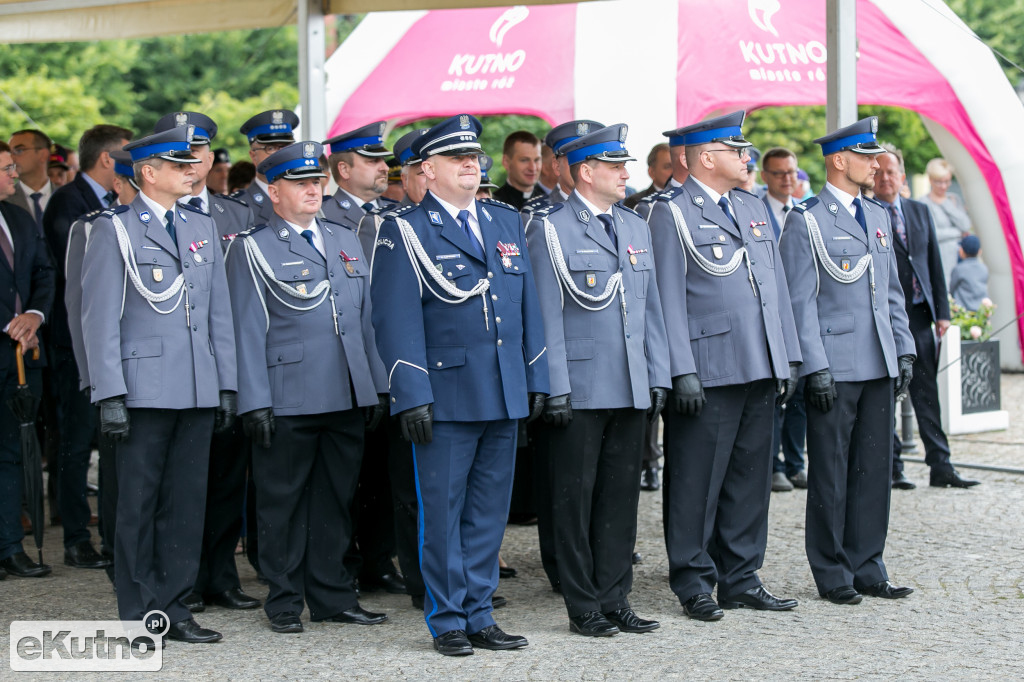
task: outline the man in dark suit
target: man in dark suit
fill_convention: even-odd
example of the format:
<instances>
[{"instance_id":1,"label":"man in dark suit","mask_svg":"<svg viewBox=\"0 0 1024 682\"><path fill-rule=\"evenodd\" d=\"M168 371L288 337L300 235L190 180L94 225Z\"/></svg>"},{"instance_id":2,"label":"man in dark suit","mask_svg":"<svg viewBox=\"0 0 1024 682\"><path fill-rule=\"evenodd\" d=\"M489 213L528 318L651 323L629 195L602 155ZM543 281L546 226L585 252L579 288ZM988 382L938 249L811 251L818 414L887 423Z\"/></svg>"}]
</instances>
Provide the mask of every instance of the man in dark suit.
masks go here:
<instances>
[{"instance_id":1,"label":"man in dark suit","mask_svg":"<svg viewBox=\"0 0 1024 682\"><path fill-rule=\"evenodd\" d=\"M56 300L62 304L54 306L48 326L46 342L53 386L56 396L60 440L59 507L64 532L65 564L80 568L103 568L111 563L92 547L88 524L91 514L86 495L87 475L95 426L95 411L85 393L79 390L79 370L75 361L64 300L66 255L69 232L72 224L84 214L116 205L118 197L114 191L115 162L110 153L119 149L131 139L132 131L112 125L98 125L84 132L79 144L82 170L74 180L54 192L43 214L43 227L47 245L56 270Z\"/></svg>"},{"instance_id":2,"label":"man in dark suit","mask_svg":"<svg viewBox=\"0 0 1024 682\"><path fill-rule=\"evenodd\" d=\"M16 344L21 343L26 351L39 347L37 331L52 307L54 292L54 276L45 245L30 214L15 206L0 201L0 318L7 341L0 344L0 399L5 405L17 388L17 374L14 354ZM24 534L21 523L22 478L21 455L18 433L19 425L12 412L5 407L0 412L0 577L10 574L22 577L40 577L50 573L50 566L33 562L24 552L21 544ZM0 141L0 200L11 196L15 190L15 181L18 177L9 146ZM27 381L33 394L37 396L41 393L40 368L44 360L33 361L30 354L25 360Z\"/></svg>"},{"instance_id":3,"label":"man in dark suit","mask_svg":"<svg viewBox=\"0 0 1024 682\"><path fill-rule=\"evenodd\" d=\"M950 326L947 290L933 221L927 207L923 203L899 197L905 176L903 157L899 150L889 145L882 145L887 151L878 156L879 168L874 177L874 196L887 209L892 227L899 278L904 292L910 329L917 349L917 359L909 389L917 419L919 433L925 447L927 463L931 470L930 485L934 487L972 487L980 482L962 478L950 463L950 451L947 439L941 427L937 383L937 358L936 333L940 338ZM917 486L904 475L900 438L894 433L894 454L892 472L892 488L908 490Z\"/></svg>"}]
</instances>

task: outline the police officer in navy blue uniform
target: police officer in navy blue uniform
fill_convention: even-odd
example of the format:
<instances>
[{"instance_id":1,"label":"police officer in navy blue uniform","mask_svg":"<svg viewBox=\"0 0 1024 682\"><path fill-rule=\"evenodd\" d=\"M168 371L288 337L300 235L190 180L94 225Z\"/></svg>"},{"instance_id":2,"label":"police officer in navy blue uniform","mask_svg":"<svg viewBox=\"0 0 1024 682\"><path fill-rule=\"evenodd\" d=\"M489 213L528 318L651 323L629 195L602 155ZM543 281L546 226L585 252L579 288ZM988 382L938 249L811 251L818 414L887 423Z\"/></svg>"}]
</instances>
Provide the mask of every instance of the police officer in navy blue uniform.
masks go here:
<instances>
[{"instance_id":1,"label":"police officer in navy blue uniform","mask_svg":"<svg viewBox=\"0 0 1024 682\"><path fill-rule=\"evenodd\" d=\"M323 212L328 219L356 232L363 216L382 206L396 203L381 196L387 188L387 178L388 168L385 159L392 153L382 144L386 123L381 121L330 138L323 143L330 146L330 155L328 161L333 178L340 189L333 196L324 202Z\"/></svg>"},{"instance_id":2,"label":"police officer in navy blue uniform","mask_svg":"<svg viewBox=\"0 0 1024 682\"><path fill-rule=\"evenodd\" d=\"M162 610L170 621L169 638L190 642L219 641L221 634L199 627L183 602L194 582L199 562L210 438L215 429L229 428L236 414L235 342L223 260L214 223L207 215L176 202L191 191L194 176L190 125L135 140L124 148L132 154L136 179L142 190L132 203L97 217L88 238L82 273L82 324L93 402L100 406L100 431L115 439L119 488L114 577L121 620L139 620L152 609Z\"/></svg>"},{"instance_id":3,"label":"police officer in navy blue uniform","mask_svg":"<svg viewBox=\"0 0 1024 682\"><path fill-rule=\"evenodd\" d=\"M274 206L274 219L237 237L228 255L232 306L238 343L239 405L247 434L252 438L253 473L257 491L260 566L271 587L264 607L275 633L302 632L301 611L308 604L311 620L369 625L386 621L386 615L364 610L358 603L354 582L341 561L352 534L350 510L357 482L365 429L374 427L383 413L386 376L375 349L368 288L369 266L353 232L317 217L322 201L320 179L327 176L320 164L321 144L306 141L293 144L264 159L259 168L269 182L268 198Z\"/></svg>"},{"instance_id":4,"label":"police officer in navy blue uniform","mask_svg":"<svg viewBox=\"0 0 1024 682\"><path fill-rule=\"evenodd\" d=\"M660 626L657 622L639 618L629 605L640 479L641 448L646 422L656 419L664 405L670 384L669 351L648 226L637 214L618 203L625 197L626 161L634 160L625 149L626 124L617 124L580 137L560 147L571 168L575 189L567 201L535 214L531 244L531 257L544 317L551 389L543 418L554 426L547 434L554 534L558 572L572 632L588 636L609 636L620 632L647 632Z\"/></svg>"},{"instance_id":5,"label":"police officer in navy blue uniform","mask_svg":"<svg viewBox=\"0 0 1024 682\"><path fill-rule=\"evenodd\" d=\"M819 595L836 604L859 604L863 594L885 598L902 598L914 590L890 584L882 556L888 527L894 398L908 390L917 349L910 331L894 248L892 228L886 208L861 194L871 188L879 165L875 157L885 151L876 143L877 117L868 117L816 140L825 158L827 183L816 196L795 208L788 215L780 245L804 358L800 374L806 377L808 477L806 551Z\"/></svg>"},{"instance_id":6,"label":"police officer in navy blue uniform","mask_svg":"<svg viewBox=\"0 0 1024 682\"><path fill-rule=\"evenodd\" d=\"M186 602L193 612L203 611L207 601L229 609L249 609L259 607L260 601L242 592L234 556L241 532L248 461L241 424L237 423L230 428L215 434L211 442L202 551L196 582ZM190 195L180 198L179 202L209 215L217 227L217 245L225 251L231 236L253 227L252 209L238 199L220 196L207 191L206 180L215 159L211 144L218 131L217 124L207 116L199 112L179 111L162 117L155 125L154 132L162 132L177 127L193 125L192 155L200 161L194 165L196 175Z\"/></svg>"},{"instance_id":7,"label":"police officer in navy blue uniform","mask_svg":"<svg viewBox=\"0 0 1024 682\"><path fill-rule=\"evenodd\" d=\"M682 185L657 194L649 216L659 284L671 346L672 396L664 418L672 435L665 450L664 502L666 543L670 566L670 584L690 618L715 621L723 616L722 608L793 609L797 600L777 598L764 588L757 573L764 559L771 474L771 445L775 404L788 398L795 383L790 368L801 361L785 276L763 203L756 196L736 188L746 178L749 142L742 138L743 111L672 131L669 144L684 147L690 175ZM717 584L718 604L709 596Z\"/></svg>"},{"instance_id":8,"label":"police officer in navy blue uniform","mask_svg":"<svg viewBox=\"0 0 1024 682\"><path fill-rule=\"evenodd\" d=\"M273 207L267 196L268 185L266 179L259 171L260 164L271 154L295 142L294 130L299 124L299 118L294 112L287 110L269 110L253 116L241 126L240 133L248 138L250 159L256 167L256 175L249 187L232 195L253 209L255 224L264 224L270 221L274 213Z\"/></svg>"},{"instance_id":9,"label":"police officer in navy blue uniform","mask_svg":"<svg viewBox=\"0 0 1024 682\"><path fill-rule=\"evenodd\" d=\"M542 320L523 230L516 210L497 201L475 199L480 179L480 122L466 113L441 122L413 143L412 152L421 158L429 190L420 205L390 213L378 233L371 286L378 347L389 377L391 409L413 446L420 511L421 567L426 587L425 616L436 650L445 655L469 655L475 647L505 649L526 646L525 638L505 635L491 615L491 597L498 582L498 556L510 500L518 419L540 414L548 389L547 362Z\"/></svg>"}]
</instances>

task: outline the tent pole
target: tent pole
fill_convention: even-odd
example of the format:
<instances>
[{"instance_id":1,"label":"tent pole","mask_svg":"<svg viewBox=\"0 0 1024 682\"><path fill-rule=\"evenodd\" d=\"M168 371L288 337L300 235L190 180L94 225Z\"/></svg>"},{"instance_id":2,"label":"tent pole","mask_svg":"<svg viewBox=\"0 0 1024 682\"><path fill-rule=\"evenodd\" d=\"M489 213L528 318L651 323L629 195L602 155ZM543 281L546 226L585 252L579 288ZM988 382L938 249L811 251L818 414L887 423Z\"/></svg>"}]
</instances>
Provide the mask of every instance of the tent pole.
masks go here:
<instances>
[{"instance_id":1,"label":"tent pole","mask_svg":"<svg viewBox=\"0 0 1024 682\"><path fill-rule=\"evenodd\" d=\"M827 103L826 111L827 129L830 132L853 123L857 120L857 87L856 83L857 41L856 0L827 0L826 18L827 32Z\"/></svg>"},{"instance_id":2,"label":"tent pole","mask_svg":"<svg viewBox=\"0 0 1024 682\"><path fill-rule=\"evenodd\" d=\"M299 93L301 110L301 128L305 139L319 141L323 140L327 133L325 91L325 20L322 0L297 0L298 30Z\"/></svg>"}]
</instances>

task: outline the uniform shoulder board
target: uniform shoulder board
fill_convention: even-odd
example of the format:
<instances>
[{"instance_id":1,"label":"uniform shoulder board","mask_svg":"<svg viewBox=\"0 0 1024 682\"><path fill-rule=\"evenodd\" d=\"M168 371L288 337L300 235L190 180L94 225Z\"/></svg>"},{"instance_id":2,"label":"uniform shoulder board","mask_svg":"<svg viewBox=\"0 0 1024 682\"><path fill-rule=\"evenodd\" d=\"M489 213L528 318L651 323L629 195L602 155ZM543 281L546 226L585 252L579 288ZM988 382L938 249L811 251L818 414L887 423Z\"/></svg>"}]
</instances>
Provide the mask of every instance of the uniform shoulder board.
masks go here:
<instances>
[{"instance_id":1,"label":"uniform shoulder board","mask_svg":"<svg viewBox=\"0 0 1024 682\"><path fill-rule=\"evenodd\" d=\"M190 212L197 213L204 216L210 215L190 204L186 203L178 203L178 208L181 209L189 210Z\"/></svg>"},{"instance_id":2,"label":"uniform shoulder board","mask_svg":"<svg viewBox=\"0 0 1024 682\"><path fill-rule=\"evenodd\" d=\"M653 194L648 198L653 201L659 200L666 201L670 200L679 195L683 190L682 186L678 187L674 186Z\"/></svg>"},{"instance_id":3,"label":"uniform shoulder board","mask_svg":"<svg viewBox=\"0 0 1024 682\"><path fill-rule=\"evenodd\" d=\"M390 205L393 206L401 202L395 200L381 195L378 199L380 203L382 208L386 207Z\"/></svg>"},{"instance_id":4,"label":"uniform shoulder board","mask_svg":"<svg viewBox=\"0 0 1024 682\"><path fill-rule=\"evenodd\" d=\"M756 199L761 199L758 195L745 189L740 187L736 187L731 191L742 193L747 195Z\"/></svg>"},{"instance_id":5,"label":"uniform shoulder board","mask_svg":"<svg viewBox=\"0 0 1024 682\"><path fill-rule=\"evenodd\" d=\"M385 213L386 217L395 217L404 215L420 207L417 203L412 205L403 206L396 208L392 207L392 210L390 210Z\"/></svg>"},{"instance_id":6,"label":"uniform shoulder board","mask_svg":"<svg viewBox=\"0 0 1024 682\"><path fill-rule=\"evenodd\" d=\"M619 201L620 202L616 202L615 206L627 212L635 215L642 218L636 210L632 208L625 206L623 202Z\"/></svg>"},{"instance_id":7,"label":"uniform shoulder board","mask_svg":"<svg viewBox=\"0 0 1024 682\"><path fill-rule=\"evenodd\" d=\"M499 201L492 198L485 198L478 200L482 203L489 205L501 207L509 210L514 212L518 214L520 212L512 206L504 202Z\"/></svg>"},{"instance_id":8,"label":"uniform shoulder board","mask_svg":"<svg viewBox=\"0 0 1024 682\"><path fill-rule=\"evenodd\" d=\"M241 198L242 190L239 190L234 193L230 194L213 194L213 196L223 199L227 199L247 207L249 205Z\"/></svg>"},{"instance_id":9,"label":"uniform shoulder board","mask_svg":"<svg viewBox=\"0 0 1024 682\"><path fill-rule=\"evenodd\" d=\"M248 236L254 234L259 231L269 226L266 222L262 224L259 224L252 227L237 234L237 236Z\"/></svg>"},{"instance_id":10,"label":"uniform shoulder board","mask_svg":"<svg viewBox=\"0 0 1024 682\"><path fill-rule=\"evenodd\" d=\"M126 212L130 209L130 205L119 205L119 206L107 209L102 213L114 214L118 214Z\"/></svg>"},{"instance_id":11,"label":"uniform shoulder board","mask_svg":"<svg viewBox=\"0 0 1024 682\"><path fill-rule=\"evenodd\" d=\"M550 204L539 209L532 214L532 218L544 218L563 208L564 202L554 204Z\"/></svg>"},{"instance_id":12,"label":"uniform shoulder board","mask_svg":"<svg viewBox=\"0 0 1024 682\"><path fill-rule=\"evenodd\" d=\"M877 199L873 197L865 197L867 200L877 205L881 208L885 210L888 210L886 206L883 204Z\"/></svg>"},{"instance_id":13,"label":"uniform shoulder board","mask_svg":"<svg viewBox=\"0 0 1024 682\"><path fill-rule=\"evenodd\" d=\"M398 207L398 202L391 201L388 203L383 203L379 206L372 209L367 215L383 215L395 211Z\"/></svg>"},{"instance_id":14,"label":"uniform shoulder board","mask_svg":"<svg viewBox=\"0 0 1024 682\"><path fill-rule=\"evenodd\" d=\"M799 213L803 213L815 205L818 201L818 197L815 196L794 206L793 210Z\"/></svg>"},{"instance_id":15,"label":"uniform shoulder board","mask_svg":"<svg viewBox=\"0 0 1024 682\"><path fill-rule=\"evenodd\" d=\"M79 218L76 222L81 222L86 223L91 222L101 215L106 213L112 215L114 211L111 209L96 209L79 217Z\"/></svg>"},{"instance_id":16,"label":"uniform shoulder board","mask_svg":"<svg viewBox=\"0 0 1024 682\"><path fill-rule=\"evenodd\" d=\"M328 218L320 217L319 219L320 223L336 228L350 229L339 223Z\"/></svg>"},{"instance_id":17,"label":"uniform shoulder board","mask_svg":"<svg viewBox=\"0 0 1024 682\"><path fill-rule=\"evenodd\" d=\"M523 206L523 210L528 210L535 211L551 203L549 199L545 194L529 199Z\"/></svg>"}]
</instances>

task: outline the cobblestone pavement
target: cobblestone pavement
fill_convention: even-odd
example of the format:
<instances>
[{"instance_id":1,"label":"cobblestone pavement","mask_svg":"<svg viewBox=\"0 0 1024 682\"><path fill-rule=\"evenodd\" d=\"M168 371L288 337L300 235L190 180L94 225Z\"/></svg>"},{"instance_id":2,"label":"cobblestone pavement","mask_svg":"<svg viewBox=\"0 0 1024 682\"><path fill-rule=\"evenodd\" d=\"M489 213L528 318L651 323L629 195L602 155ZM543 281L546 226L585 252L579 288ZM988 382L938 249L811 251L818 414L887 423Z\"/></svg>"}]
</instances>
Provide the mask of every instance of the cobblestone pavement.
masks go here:
<instances>
[{"instance_id":1,"label":"cobblestone pavement","mask_svg":"<svg viewBox=\"0 0 1024 682\"><path fill-rule=\"evenodd\" d=\"M515 680L726 679L1024 679L1024 475L960 470L983 484L971 490L929 489L925 465L907 464L907 475L920 485L915 491L893 491L886 561L893 581L916 588L908 599L893 601L866 598L859 606L834 606L817 596L803 550L805 492L772 494L767 560L759 575L774 594L798 598L800 606L790 613L772 614L746 610L730 611L717 623L698 623L685 617L667 582L667 562L661 528L661 493L641 494L638 549L645 559L636 569L631 603L641 616L658 619L663 627L652 633L593 640L570 634L562 602L547 586L537 554L535 527L512 526L506 532L503 556L520 576L501 582L499 592L510 604L495 614L504 630L529 637L530 647L512 652L480 652L459 660L436 655L421 616L404 595L367 594L360 603L368 609L388 612L391 620L377 627L307 623L303 635L272 634L262 611L233 612L214 607L196 617L200 624L222 631L225 640L215 645L169 644L159 679L368 679ZM7 644L10 620L116 618L114 596L103 572L71 569L60 564L60 530L48 530L45 554L54 568L52 577L36 580L7 578L0 586L0 679L102 679L78 673L44 677L9 672ZM1024 468L1024 375L1003 376L1003 406L1012 412L1008 431L951 438L954 461ZM246 562L240 558L244 590L261 596L265 593Z\"/></svg>"}]
</instances>

